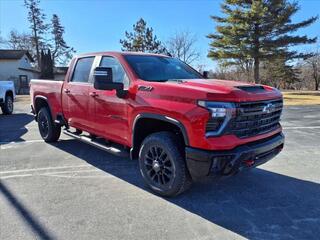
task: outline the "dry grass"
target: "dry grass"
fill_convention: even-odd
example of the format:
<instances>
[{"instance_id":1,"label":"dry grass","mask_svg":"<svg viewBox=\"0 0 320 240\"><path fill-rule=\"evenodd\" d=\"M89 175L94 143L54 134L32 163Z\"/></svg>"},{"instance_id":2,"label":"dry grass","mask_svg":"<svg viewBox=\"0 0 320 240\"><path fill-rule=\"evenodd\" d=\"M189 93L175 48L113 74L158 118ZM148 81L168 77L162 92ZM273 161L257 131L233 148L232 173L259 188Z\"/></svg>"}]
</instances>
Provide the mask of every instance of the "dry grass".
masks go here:
<instances>
[{"instance_id":1,"label":"dry grass","mask_svg":"<svg viewBox=\"0 0 320 240\"><path fill-rule=\"evenodd\" d=\"M284 103L284 104L289 106L292 105L320 105L320 91L285 91L284 93L283 91Z\"/></svg>"}]
</instances>

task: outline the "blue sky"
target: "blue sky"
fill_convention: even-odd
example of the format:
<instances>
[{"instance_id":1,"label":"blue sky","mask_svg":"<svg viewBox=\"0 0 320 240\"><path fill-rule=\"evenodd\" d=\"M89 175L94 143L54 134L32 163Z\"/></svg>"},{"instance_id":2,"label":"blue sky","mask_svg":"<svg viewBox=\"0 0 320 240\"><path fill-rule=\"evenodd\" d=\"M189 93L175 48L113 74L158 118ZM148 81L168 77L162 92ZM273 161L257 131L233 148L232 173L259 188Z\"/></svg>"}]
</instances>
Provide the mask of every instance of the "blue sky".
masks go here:
<instances>
[{"instance_id":1,"label":"blue sky","mask_svg":"<svg viewBox=\"0 0 320 240\"><path fill-rule=\"evenodd\" d=\"M186 30L195 34L198 40L195 47L201 52L201 58L198 63L206 65L208 69L215 67L215 63L211 60L206 58L209 41L205 36L214 31L215 23L211 20L209 16L219 14L221 1L215 0L141 0L128 0L124 1L106 0L42 0L40 5L49 19L53 13L58 14L66 30L65 39L68 44L76 49L78 53L97 51L114 50L121 50L119 39L124 37L125 30L131 30L134 23L141 17L145 19L149 26L153 27L154 31L158 38L164 42L173 34L177 31L182 31ZM15 29L21 32L29 32L27 18L27 13L22 0L0 0L0 28L1 36L6 37L11 29ZM301 10L294 16L293 21L300 21L311 16L320 15L320 0L300 0L299 3ZM306 34L320 37L320 19L315 24L307 28L300 30L298 34ZM303 51L311 49L310 46L302 46L298 48Z\"/></svg>"}]
</instances>

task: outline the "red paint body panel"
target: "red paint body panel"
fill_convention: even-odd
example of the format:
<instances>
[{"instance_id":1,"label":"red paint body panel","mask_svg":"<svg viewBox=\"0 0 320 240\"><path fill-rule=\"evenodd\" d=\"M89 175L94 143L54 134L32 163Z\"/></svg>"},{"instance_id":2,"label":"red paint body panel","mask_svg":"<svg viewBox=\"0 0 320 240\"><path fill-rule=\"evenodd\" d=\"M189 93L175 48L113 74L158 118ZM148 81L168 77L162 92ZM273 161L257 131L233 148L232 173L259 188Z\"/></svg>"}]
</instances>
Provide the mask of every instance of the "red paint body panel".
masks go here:
<instances>
[{"instance_id":1,"label":"red paint body panel","mask_svg":"<svg viewBox=\"0 0 320 240\"><path fill-rule=\"evenodd\" d=\"M281 128L269 133L247 138L241 139L233 135L225 135L218 137L205 137L205 130L206 124L209 118L209 111L197 105L197 100L203 100L227 102L242 102L266 100L281 98L282 94L276 89L265 86L266 91L253 93L243 91L235 87L249 84L240 82L209 79L197 79L178 82L151 82L140 80L124 59L124 53L110 52L103 52L83 55L77 57L96 56L111 56L116 58L122 65L130 80L129 92L127 98L118 98L115 91L103 91L94 89L92 83L80 84L69 82L76 60L72 61L64 82L37 80L31 80L31 95L34 106L36 97L42 96L47 98L54 119L58 112L63 115L70 125L130 147L132 146L132 137L134 121L140 113L153 113L172 118L182 123L186 130L191 147L210 150L228 150L240 145L262 139L281 132ZM138 91L139 86L145 86L152 87L152 91ZM96 98L89 95L93 92L97 93ZM71 91L66 94L65 89ZM98 66L96 61L93 67Z\"/></svg>"},{"instance_id":2,"label":"red paint body panel","mask_svg":"<svg viewBox=\"0 0 320 240\"><path fill-rule=\"evenodd\" d=\"M60 81L42 80L32 80L32 86L30 89L30 93L32 101L32 105L35 106L35 98L37 97L42 98L46 98L50 107L50 108L53 118L56 118L56 114L60 112L62 112L61 91L63 84L64 83Z\"/></svg>"}]
</instances>

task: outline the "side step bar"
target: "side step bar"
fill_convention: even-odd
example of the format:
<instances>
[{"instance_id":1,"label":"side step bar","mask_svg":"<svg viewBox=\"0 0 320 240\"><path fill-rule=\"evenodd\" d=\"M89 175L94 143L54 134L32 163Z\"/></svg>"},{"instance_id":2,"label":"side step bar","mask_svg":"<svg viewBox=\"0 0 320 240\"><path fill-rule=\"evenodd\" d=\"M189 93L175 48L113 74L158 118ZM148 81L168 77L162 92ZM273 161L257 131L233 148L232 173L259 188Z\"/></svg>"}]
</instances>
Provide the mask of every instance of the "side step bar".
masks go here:
<instances>
[{"instance_id":1,"label":"side step bar","mask_svg":"<svg viewBox=\"0 0 320 240\"><path fill-rule=\"evenodd\" d=\"M121 157L129 157L129 152L127 151L124 150L126 149L117 148L114 146L108 146L104 144L98 142L94 140L89 137L77 134L72 132L68 130L64 130L63 133L69 136L81 141L89 144L100 149L108 152L114 155Z\"/></svg>"}]
</instances>

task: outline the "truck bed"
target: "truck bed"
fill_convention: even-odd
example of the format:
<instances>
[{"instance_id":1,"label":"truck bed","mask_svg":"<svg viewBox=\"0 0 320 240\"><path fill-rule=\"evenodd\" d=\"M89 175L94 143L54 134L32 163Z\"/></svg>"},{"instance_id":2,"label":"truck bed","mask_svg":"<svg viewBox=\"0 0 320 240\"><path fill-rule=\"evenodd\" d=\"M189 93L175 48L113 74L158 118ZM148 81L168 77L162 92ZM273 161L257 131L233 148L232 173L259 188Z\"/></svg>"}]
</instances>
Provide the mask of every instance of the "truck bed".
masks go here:
<instances>
[{"instance_id":1,"label":"truck bed","mask_svg":"<svg viewBox=\"0 0 320 240\"><path fill-rule=\"evenodd\" d=\"M33 105L34 107L35 105L35 101L34 96L45 98L46 98L50 107L51 113L53 118L55 119L57 113L62 113L61 90L62 92L63 81L50 80L44 79L32 79L30 83L30 93Z\"/></svg>"}]
</instances>

